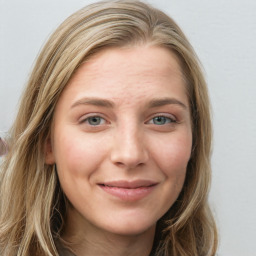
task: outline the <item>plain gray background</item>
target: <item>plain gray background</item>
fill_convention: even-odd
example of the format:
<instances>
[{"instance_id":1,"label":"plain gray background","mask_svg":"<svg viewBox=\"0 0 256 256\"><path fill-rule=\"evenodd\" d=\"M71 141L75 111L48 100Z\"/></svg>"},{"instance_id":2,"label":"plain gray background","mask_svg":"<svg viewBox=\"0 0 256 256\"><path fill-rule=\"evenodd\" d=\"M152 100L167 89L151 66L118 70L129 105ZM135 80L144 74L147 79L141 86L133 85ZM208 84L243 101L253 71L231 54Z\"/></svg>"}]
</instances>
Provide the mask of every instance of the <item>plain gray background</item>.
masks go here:
<instances>
[{"instance_id":1,"label":"plain gray background","mask_svg":"<svg viewBox=\"0 0 256 256\"><path fill-rule=\"evenodd\" d=\"M175 19L188 37L195 49L205 69L206 78L208 82L213 112L214 134L214 149L212 161L213 171L213 180L210 198L211 205L215 215L219 229L220 237L219 256L251 256L256 255L256 170L255 166L256 152L256 36L256 0L250 0L152 0L148 2L165 11ZM68 16L78 9L94 1L83 0L26 0L0 0L0 132L6 132L13 121L17 108L18 99L30 73L32 65L43 44L58 25Z\"/></svg>"}]
</instances>

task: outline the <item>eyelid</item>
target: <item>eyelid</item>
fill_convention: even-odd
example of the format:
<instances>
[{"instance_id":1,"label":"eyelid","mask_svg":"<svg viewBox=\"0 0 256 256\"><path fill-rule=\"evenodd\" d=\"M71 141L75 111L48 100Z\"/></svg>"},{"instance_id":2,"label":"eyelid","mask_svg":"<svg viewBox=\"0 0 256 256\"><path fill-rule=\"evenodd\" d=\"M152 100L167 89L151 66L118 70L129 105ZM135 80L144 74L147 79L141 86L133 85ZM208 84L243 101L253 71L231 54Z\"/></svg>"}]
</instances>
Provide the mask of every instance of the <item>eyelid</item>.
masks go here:
<instances>
[{"instance_id":1,"label":"eyelid","mask_svg":"<svg viewBox=\"0 0 256 256\"><path fill-rule=\"evenodd\" d=\"M164 117L172 120L172 123L178 123L178 122L177 118L173 115L168 113L157 113L149 117L145 123L149 123L152 119L153 121L153 118L158 117Z\"/></svg>"},{"instance_id":2,"label":"eyelid","mask_svg":"<svg viewBox=\"0 0 256 256\"><path fill-rule=\"evenodd\" d=\"M107 123L107 119L100 113L89 113L84 115L77 121L81 124L84 123L85 123L86 120L93 117L98 117L105 120L106 124Z\"/></svg>"},{"instance_id":3,"label":"eyelid","mask_svg":"<svg viewBox=\"0 0 256 256\"><path fill-rule=\"evenodd\" d=\"M173 114L167 113L156 113L152 115L145 121L145 124L149 124L149 122L153 120L156 117L164 117L169 119L172 121L169 124L179 123L177 119ZM101 113L93 112L95 113L91 113L85 114L80 118L79 117L78 123L81 124L85 123L86 120L93 117L98 117L104 120L106 122L103 124L108 124L111 122L108 122L107 118ZM100 126L99 124L98 126Z\"/></svg>"}]
</instances>

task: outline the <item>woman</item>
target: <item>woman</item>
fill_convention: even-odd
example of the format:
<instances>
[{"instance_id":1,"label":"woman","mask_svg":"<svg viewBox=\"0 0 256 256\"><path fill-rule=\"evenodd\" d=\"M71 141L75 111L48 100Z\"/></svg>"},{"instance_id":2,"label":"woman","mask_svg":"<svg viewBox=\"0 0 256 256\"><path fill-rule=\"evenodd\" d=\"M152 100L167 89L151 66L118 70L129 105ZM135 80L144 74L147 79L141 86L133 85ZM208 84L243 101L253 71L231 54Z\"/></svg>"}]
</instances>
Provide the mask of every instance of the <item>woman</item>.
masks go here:
<instances>
[{"instance_id":1,"label":"woman","mask_svg":"<svg viewBox=\"0 0 256 256\"><path fill-rule=\"evenodd\" d=\"M69 17L50 38L39 56L23 96L19 112L11 131L11 137L1 173L1 198L0 227L1 255L163 255L215 255L217 244L216 228L207 201L210 178L211 126L207 88L193 49L176 23L162 12L138 1L125 0L101 2L88 6Z\"/></svg>"}]
</instances>

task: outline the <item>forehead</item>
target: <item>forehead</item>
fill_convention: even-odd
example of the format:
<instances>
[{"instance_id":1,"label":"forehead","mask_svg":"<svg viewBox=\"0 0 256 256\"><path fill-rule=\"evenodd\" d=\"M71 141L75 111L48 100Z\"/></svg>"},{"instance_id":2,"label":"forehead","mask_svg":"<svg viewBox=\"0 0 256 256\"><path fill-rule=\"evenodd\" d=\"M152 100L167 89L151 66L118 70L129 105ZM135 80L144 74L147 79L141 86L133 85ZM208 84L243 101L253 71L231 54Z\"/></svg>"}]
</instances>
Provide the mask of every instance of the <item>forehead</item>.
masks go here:
<instances>
[{"instance_id":1,"label":"forehead","mask_svg":"<svg viewBox=\"0 0 256 256\"><path fill-rule=\"evenodd\" d=\"M85 61L75 73L72 78L72 80L77 79L77 73L83 69L84 72L88 72L87 75L92 76L99 79L98 74L104 72L106 76L108 73L112 78L113 67L118 65L119 69L118 74L127 76L129 74L136 75L140 75L144 72L148 75L166 75L167 72L172 72L173 75L177 74L182 76L183 74L181 67L179 63L179 57L170 50L164 47L152 46L143 46L135 46L131 47L119 48L114 47L105 49L95 54ZM134 64L137 68L137 73L134 68ZM125 74L120 72L125 71Z\"/></svg>"},{"instance_id":2,"label":"forehead","mask_svg":"<svg viewBox=\"0 0 256 256\"><path fill-rule=\"evenodd\" d=\"M106 97L122 101L127 100L135 102L136 98L144 96L146 97L155 96L162 97L170 92L176 94L183 99L186 94L186 89L185 82L177 56L169 50L165 48L152 46L140 46L128 48L111 48L103 50L94 55L81 65L72 77L64 91L65 96L69 95L75 97L97 97Z\"/></svg>"}]
</instances>

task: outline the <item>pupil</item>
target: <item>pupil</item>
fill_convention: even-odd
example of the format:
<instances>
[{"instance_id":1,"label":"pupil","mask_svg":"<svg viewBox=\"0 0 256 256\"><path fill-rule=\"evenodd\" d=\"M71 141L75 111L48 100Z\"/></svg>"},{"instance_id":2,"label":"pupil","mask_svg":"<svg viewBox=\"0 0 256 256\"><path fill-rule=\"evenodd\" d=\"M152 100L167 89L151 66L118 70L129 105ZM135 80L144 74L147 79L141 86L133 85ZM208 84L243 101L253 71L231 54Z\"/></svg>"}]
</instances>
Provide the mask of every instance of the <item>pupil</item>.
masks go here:
<instances>
[{"instance_id":1,"label":"pupil","mask_svg":"<svg viewBox=\"0 0 256 256\"><path fill-rule=\"evenodd\" d=\"M164 124L165 122L165 117L164 117L158 116L160 117L156 117L155 120L155 124Z\"/></svg>"},{"instance_id":2,"label":"pupil","mask_svg":"<svg viewBox=\"0 0 256 256\"><path fill-rule=\"evenodd\" d=\"M100 118L98 117L92 117L89 119L89 123L93 125L96 125L100 123Z\"/></svg>"}]
</instances>

